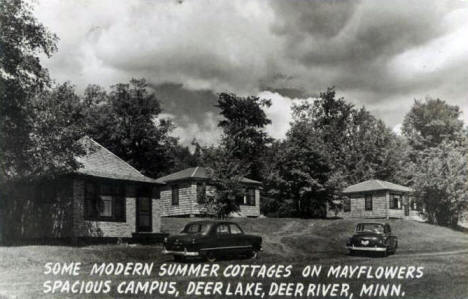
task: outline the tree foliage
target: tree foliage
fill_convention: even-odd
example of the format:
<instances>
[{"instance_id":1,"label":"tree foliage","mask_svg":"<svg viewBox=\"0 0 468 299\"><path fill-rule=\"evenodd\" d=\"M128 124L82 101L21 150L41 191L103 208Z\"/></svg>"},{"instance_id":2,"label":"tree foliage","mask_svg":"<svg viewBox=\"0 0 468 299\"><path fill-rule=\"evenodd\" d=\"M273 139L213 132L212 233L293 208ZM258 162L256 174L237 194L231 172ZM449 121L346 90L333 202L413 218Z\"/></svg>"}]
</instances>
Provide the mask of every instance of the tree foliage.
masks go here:
<instances>
[{"instance_id":1,"label":"tree foliage","mask_svg":"<svg viewBox=\"0 0 468 299\"><path fill-rule=\"evenodd\" d=\"M407 139L409 143L414 150L422 150L440 145L443 141L458 142L462 139L463 121L459 119L461 114L459 107L450 105L439 99L426 98L426 101L415 100L411 110L406 114L402 128L402 132Z\"/></svg>"},{"instance_id":2,"label":"tree foliage","mask_svg":"<svg viewBox=\"0 0 468 299\"><path fill-rule=\"evenodd\" d=\"M271 101L254 97L239 97L231 93L220 93L217 106L223 118L218 124L223 130L221 145L230 156L227 158L241 160L243 165L247 168L246 175L251 179L261 180L262 176L262 171L264 166L261 157L272 140L265 131L265 126L272 122L266 115L264 108L271 106Z\"/></svg>"},{"instance_id":3,"label":"tree foliage","mask_svg":"<svg viewBox=\"0 0 468 299\"><path fill-rule=\"evenodd\" d=\"M40 63L38 55L42 53L50 57L56 50L57 36L51 33L33 17L31 6L22 0L0 0L0 136L0 151L2 155L0 162L2 173L0 177L3 182L20 179L31 178L43 175L52 175L56 172L60 173L77 167L74 158L81 150L75 146L70 146L74 142L75 134L70 131L75 127L69 123L74 119L66 119L74 113L68 111L66 105L74 105L73 99L61 98L67 103L59 103L60 93L70 91L70 86L59 86L54 91L50 90L51 82L47 71Z\"/></svg>"},{"instance_id":4,"label":"tree foliage","mask_svg":"<svg viewBox=\"0 0 468 299\"><path fill-rule=\"evenodd\" d=\"M468 206L468 156L466 150L464 151L448 142L442 142L440 145L431 147L421 152L417 163L413 164L411 168L413 175L413 187L416 191L417 198L424 208L424 213L430 223L437 223L441 225L449 225L456 226L460 215Z\"/></svg>"},{"instance_id":5,"label":"tree foliage","mask_svg":"<svg viewBox=\"0 0 468 299\"><path fill-rule=\"evenodd\" d=\"M428 98L425 102L416 100L404 120L402 131L408 142L406 165L401 170L402 175L409 182L415 190L416 195L423 208L423 213L431 223L437 223L441 225L456 225L461 212L468 205L467 188L467 153L468 149L466 135L463 128L463 123L459 118L461 113L458 106L452 106L441 100Z\"/></svg>"},{"instance_id":6,"label":"tree foliage","mask_svg":"<svg viewBox=\"0 0 468 299\"><path fill-rule=\"evenodd\" d=\"M173 163L171 152L178 140L168 135L174 126L171 121L159 117L161 110L160 104L153 93L148 92L146 80L142 79L138 80L133 79L127 84L120 83L111 87L111 91L107 93L104 89L96 86L90 86L85 92L84 102L88 105L87 120L87 133L115 154L145 174L156 178L172 167Z\"/></svg>"}]
</instances>

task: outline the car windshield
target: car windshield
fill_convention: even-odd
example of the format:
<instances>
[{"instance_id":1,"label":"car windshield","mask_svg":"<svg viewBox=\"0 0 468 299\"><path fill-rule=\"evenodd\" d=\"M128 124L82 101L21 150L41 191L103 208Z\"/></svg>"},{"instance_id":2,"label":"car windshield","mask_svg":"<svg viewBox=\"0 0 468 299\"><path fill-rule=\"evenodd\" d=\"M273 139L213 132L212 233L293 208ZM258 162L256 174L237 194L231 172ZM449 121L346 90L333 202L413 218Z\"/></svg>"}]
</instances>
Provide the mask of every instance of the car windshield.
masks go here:
<instances>
[{"instance_id":1,"label":"car windshield","mask_svg":"<svg viewBox=\"0 0 468 299\"><path fill-rule=\"evenodd\" d=\"M203 234L207 232L209 228L209 224L207 223L193 223L195 224L190 224L186 225L184 229L182 231L183 233L196 234L200 233Z\"/></svg>"},{"instance_id":2,"label":"car windshield","mask_svg":"<svg viewBox=\"0 0 468 299\"><path fill-rule=\"evenodd\" d=\"M368 223L360 223L362 224L358 224L356 228L356 232L369 232L383 234L384 232L384 226L380 224Z\"/></svg>"}]
</instances>

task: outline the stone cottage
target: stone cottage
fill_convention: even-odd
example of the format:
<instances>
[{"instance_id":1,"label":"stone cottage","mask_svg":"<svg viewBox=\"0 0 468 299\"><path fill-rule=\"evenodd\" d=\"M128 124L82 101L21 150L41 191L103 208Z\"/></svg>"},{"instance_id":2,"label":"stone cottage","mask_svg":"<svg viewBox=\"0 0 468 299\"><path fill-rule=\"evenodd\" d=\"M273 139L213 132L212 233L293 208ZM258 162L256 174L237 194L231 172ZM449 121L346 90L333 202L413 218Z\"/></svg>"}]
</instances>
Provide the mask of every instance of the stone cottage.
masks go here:
<instances>
[{"instance_id":1,"label":"stone cottage","mask_svg":"<svg viewBox=\"0 0 468 299\"><path fill-rule=\"evenodd\" d=\"M150 233L156 234L160 232L160 222L161 210L159 198L159 188L162 184L142 174L137 170L89 137L85 137L80 140L86 150L86 154L76 159L83 165L74 172L59 177L52 180L42 180L33 184L16 184L13 198L5 200L2 219L3 235L5 240L34 240L38 242L46 242L57 239L74 241L80 239L95 240L118 239L131 239L135 234Z\"/></svg>"},{"instance_id":2,"label":"stone cottage","mask_svg":"<svg viewBox=\"0 0 468 299\"><path fill-rule=\"evenodd\" d=\"M204 214L204 204L200 200L206 192L215 192L214 187L210 183L209 169L205 167L192 167L176 172L160 178L156 181L166 184L161 189L160 195L162 208L162 216L196 216ZM256 217L260 216L260 189L261 183L244 177L241 182L245 185L245 192L243 197L238 200L240 211L231 215L235 217Z\"/></svg>"},{"instance_id":3,"label":"stone cottage","mask_svg":"<svg viewBox=\"0 0 468 299\"><path fill-rule=\"evenodd\" d=\"M394 218L419 219L419 211L416 202L412 196L413 190L407 187L389 182L380 180L368 180L357 184L349 186L342 191L344 199L340 202L342 209L338 211L330 208L327 209L327 217L332 217L336 216L346 218L352 217L357 218Z\"/></svg>"}]
</instances>

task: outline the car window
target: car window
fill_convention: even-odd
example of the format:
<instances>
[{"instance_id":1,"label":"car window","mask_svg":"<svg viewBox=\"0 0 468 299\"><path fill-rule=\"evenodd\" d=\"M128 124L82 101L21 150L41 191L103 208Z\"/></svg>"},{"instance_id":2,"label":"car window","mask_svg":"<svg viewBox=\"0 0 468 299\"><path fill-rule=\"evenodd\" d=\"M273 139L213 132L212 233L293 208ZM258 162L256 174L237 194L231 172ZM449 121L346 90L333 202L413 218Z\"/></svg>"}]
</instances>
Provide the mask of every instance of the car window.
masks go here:
<instances>
[{"instance_id":1,"label":"car window","mask_svg":"<svg viewBox=\"0 0 468 299\"><path fill-rule=\"evenodd\" d=\"M191 234L202 233L202 234L207 232L209 227L208 224L200 224L196 223L198 224L190 224L186 226L182 232L183 232Z\"/></svg>"},{"instance_id":2,"label":"car window","mask_svg":"<svg viewBox=\"0 0 468 299\"><path fill-rule=\"evenodd\" d=\"M239 226L235 224L230 224L230 228L231 234L241 234L243 233Z\"/></svg>"},{"instance_id":3,"label":"car window","mask_svg":"<svg viewBox=\"0 0 468 299\"><path fill-rule=\"evenodd\" d=\"M228 225L224 224L219 224L216 230L216 232L219 234L229 234L229 230Z\"/></svg>"},{"instance_id":4,"label":"car window","mask_svg":"<svg viewBox=\"0 0 468 299\"><path fill-rule=\"evenodd\" d=\"M367 232L376 233L380 233L380 234L384 232L384 228L383 225L379 224L367 223L363 223L365 224L358 224L356 228L356 232Z\"/></svg>"}]
</instances>

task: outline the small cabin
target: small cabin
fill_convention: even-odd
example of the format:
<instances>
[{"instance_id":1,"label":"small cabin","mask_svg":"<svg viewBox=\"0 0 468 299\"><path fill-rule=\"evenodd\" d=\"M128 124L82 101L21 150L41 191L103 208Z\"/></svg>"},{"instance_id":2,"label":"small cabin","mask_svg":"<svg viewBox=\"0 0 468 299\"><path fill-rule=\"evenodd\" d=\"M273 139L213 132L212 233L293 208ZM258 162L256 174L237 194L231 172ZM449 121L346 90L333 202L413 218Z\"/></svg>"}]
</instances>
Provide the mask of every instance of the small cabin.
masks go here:
<instances>
[{"instance_id":1,"label":"small cabin","mask_svg":"<svg viewBox=\"0 0 468 299\"><path fill-rule=\"evenodd\" d=\"M162 216L174 216L178 217L189 216L201 216L205 215L205 207L201 195L211 192L215 192L215 187L210 184L210 170L205 167L192 167L168 175L160 178L157 181L165 185L161 188L160 196L162 208ZM256 217L260 216L260 189L261 183L252 179L242 178L241 182L245 187L244 197L238 199L239 211L231 214L232 217Z\"/></svg>"},{"instance_id":2,"label":"small cabin","mask_svg":"<svg viewBox=\"0 0 468 299\"><path fill-rule=\"evenodd\" d=\"M77 170L52 179L38 179L33 182L16 182L13 187L14 192L2 203L2 214L0 220L1 235L4 242L50 243L59 240L75 241L84 240L93 242L134 239L137 234L150 234L159 237L161 222L161 210L159 198L159 189L162 184L144 175L101 145L89 137L84 137L79 141L86 150L85 155L76 158L81 165Z\"/></svg>"},{"instance_id":3,"label":"small cabin","mask_svg":"<svg viewBox=\"0 0 468 299\"><path fill-rule=\"evenodd\" d=\"M420 219L420 213L416 202L413 196L413 190L408 187L385 181L379 180L369 180L347 187L342 192L344 198L340 201L335 203L335 207L328 206L327 211L327 217L358 218L393 218L416 219Z\"/></svg>"}]
</instances>

